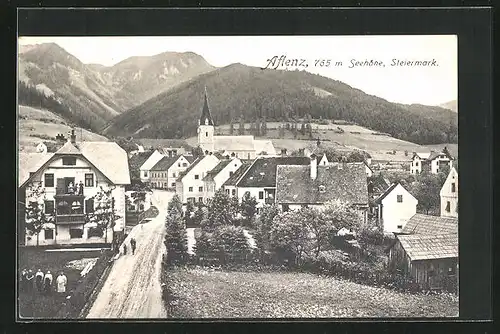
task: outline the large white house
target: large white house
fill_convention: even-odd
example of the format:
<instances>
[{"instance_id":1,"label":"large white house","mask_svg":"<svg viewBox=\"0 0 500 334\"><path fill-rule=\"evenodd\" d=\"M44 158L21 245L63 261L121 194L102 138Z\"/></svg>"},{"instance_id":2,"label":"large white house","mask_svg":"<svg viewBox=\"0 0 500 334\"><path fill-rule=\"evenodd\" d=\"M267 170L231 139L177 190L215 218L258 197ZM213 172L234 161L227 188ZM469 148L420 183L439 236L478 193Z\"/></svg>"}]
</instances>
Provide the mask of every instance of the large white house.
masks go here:
<instances>
[{"instance_id":1,"label":"large white house","mask_svg":"<svg viewBox=\"0 0 500 334\"><path fill-rule=\"evenodd\" d=\"M205 185L203 180L207 173L217 166L220 161L214 154L209 154L197 158L185 171L181 172L176 181L176 193L179 197L182 203L193 202L191 203L203 202L205 197Z\"/></svg>"},{"instance_id":2,"label":"large white house","mask_svg":"<svg viewBox=\"0 0 500 334\"><path fill-rule=\"evenodd\" d=\"M414 152L412 157L412 161L410 165L410 172L413 174L419 174L423 172L423 171L427 171L433 174L437 174L447 166L451 169L453 165L453 158L445 148L442 152L437 152L433 151L425 153L418 153Z\"/></svg>"},{"instance_id":3,"label":"large white house","mask_svg":"<svg viewBox=\"0 0 500 334\"><path fill-rule=\"evenodd\" d=\"M400 233L410 218L415 215L418 202L419 201L399 183L394 183L382 194L374 200L376 216L378 222L383 228L384 233Z\"/></svg>"},{"instance_id":4,"label":"large white house","mask_svg":"<svg viewBox=\"0 0 500 334\"><path fill-rule=\"evenodd\" d=\"M37 238L39 245L102 243L112 243L114 232L123 231L125 224L125 186L130 184L130 180L127 157L127 153L114 142L86 142L76 143L76 138L73 131L70 140L54 154L43 154L36 156L19 156L19 183L18 204L23 208L19 210L19 222L20 242L26 245L37 245ZM95 203L93 198L101 189L106 190L111 190L114 208L118 217L113 228L109 228L104 232L92 224L85 221L86 214L94 212ZM54 223L47 223L37 237L25 229L26 217L23 213L25 205L30 205L35 201L42 203L46 215L54 218ZM40 185L45 193L43 197L35 197L31 191L33 185ZM77 187L81 184L82 188Z\"/></svg>"},{"instance_id":5,"label":"large white house","mask_svg":"<svg viewBox=\"0 0 500 334\"><path fill-rule=\"evenodd\" d=\"M258 140L254 139L254 136L215 136L215 125L209 108L207 95L205 91L204 104L202 110L201 116L198 122L198 144L204 152L206 154L210 153L221 152L225 156L236 157L241 159L252 160L259 156L276 156L276 151L271 140Z\"/></svg>"},{"instance_id":6,"label":"large white house","mask_svg":"<svg viewBox=\"0 0 500 334\"><path fill-rule=\"evenodd\" d=\"M458 218L458 173L454 167L452 167L446 180L440 192L440 200L441 216L443 217Z\"/></svg>"},{"instance_id":7,"label":"large white house","mask_svg":"<svg viewBox=\"0 0 500 334\"><path fill-rule=\"evenodd\" d=\"M205 196L205 200L213 197L216 191L221 188L222 185L241 167L242 163L240 159L236 158L228 158L222 160L210 171L206 175L203 179L204 183Z\"/></svg>"}]
</instances>

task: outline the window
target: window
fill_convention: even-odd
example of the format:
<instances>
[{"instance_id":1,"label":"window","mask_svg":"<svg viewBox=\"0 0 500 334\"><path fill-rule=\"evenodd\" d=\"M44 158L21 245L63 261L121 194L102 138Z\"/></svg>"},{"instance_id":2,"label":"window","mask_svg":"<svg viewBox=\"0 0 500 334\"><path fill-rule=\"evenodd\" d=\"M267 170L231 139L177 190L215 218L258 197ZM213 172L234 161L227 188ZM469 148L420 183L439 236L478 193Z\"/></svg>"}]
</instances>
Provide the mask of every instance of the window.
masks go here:
<instances>
[{"instance_id":1,"label":"window","mask_svg":"<svg viewBox=\"0 0 500 334\"><path fill-rule=\"evenodd\" d=\"M187 163L183 162L185 163L182 163L183 168L184 167L187 167Z\"/></svg>"},{"instance_id":2,"label":"window","mask_svg":"<svg viewBox=\"0 0 500 334\"><path fill-rule=\"evenodd\" d=\"M203 192L203 187L202 186L198 188L200 189L197 191L202 192Z\"/></svg>"},{"instance_id":3,"label":"window","mask_svg":"<svg viewBox=\"0 0 500 334\"><path fill-rule=\"evenodd\" d=\"M446 212L450 212L450 203L451 202L447 201L446 208L445 207Z\"/></svg>"},{"instance_id":4,"label":"window","mask_svg":"<svg viewBox=\"0 0 500 334\"><path fill-rule=\"evenodd\" d=\"M85 211L86 213L90 213L94 212L94 200L92 199L87 199L85 202Z\"/></svg>"},{"instance_id":5,"label":"window","mask_svg":"<svg viewBox=\"0 0 500 334\"><path fill-rule=\"evenodd\" d=\"M72 166L76 165L76 158L74 157L63 157L62 159L63 165L67 166L71 165Z\"/></svg>"},{"instance_id":6,"label":"window","mask_svg":"<svg viewBox=\"0 0 500 334\"><path fill-rule=\"evenodd\" d=\"M176 183L174 182L170 185L173 187L177 186L176 185Z\"/></svg>"},{"instance_id":7,"label":"window","mask_svg":"<svg viewBox=\"0 0 500 334\"><path fill-rule=\"evenodd\" d=\"M189 187L188 191L191 192L193 192L193 187Z\"/></svg>"},{"instance_id":8,"label":"window","mask_svg":"<svg viewBox=\"0 0 500 334\"><path fill-rule=\"evenodd\" d=\"M456 274L456 270L455 266L452 266L448 268L448 275L454 275Z\"/></svg>"},{"instance_id":9,"label":"window","mask_svg":"<svg viewBox=\"0 0 500 334\"><path fill-rule=\"evenodd\" d=\"M206 132L206 137L208 137L208 132Z\"/></svg>"},{"instance_id":10,"label":"window","mask_svg":"<svg viewBox=\"0 0 500 334\"><path fill-rule=\"evenodd\" d=\"M148 177L148 172L146 171L143 172L144 177Z\"/></svg>"},{"instance_id":11,"label":"window","mask_svg":"<svg viewBox=\"0 0 500 334\"><path fill-rule=\"evenodd\" d=\"M164 186L165 189L166 187L167 189L168 185L165 181Z\"/></svg>"},{"instance_id":12,"label":"window","mask_svg":"<svg viewBox=\"0 0 500 334\"><path fill-rule=\"evenodd\" d=\"M198 202L202 203L203 201L203 197L199 197L198 200Z\"/></svg>"},{"instance_id":13,"label":"window","mask_svg":"<svg viewBox=\"0 0 500 334\"><path fill-rule=\"evenodd\" d=\"M176 173L174 173L176 172L172 173L172 177L176 177Z\"/></svg>"},{"instance_id":14,"label":"window","mask_svg":"<svg viewBox=\"0 0 500 334\"><path fill-rule=\"evenodd\" d=\"M178 167L181 167L181 163L178 163Z\"/></svg>"},{"instance_id":15,"label":"window","mask_svg":"<svg viewBox=\"0 0 500 334\"><path fill-rule=\"evenodd\" d=\"M232 196L235 196L236 194L236 190L234 189L232 189Z\"/></svg>"},{"instance_id":16,"label":"window","mask_svg":"<svg viewBox=\"0 0 500 334\"><path fill-rule=\"evenodd\" d=\"M437 168L436 172L439 173L439 168Z\"/></svg>"},{"instance_id":17,"label":"window","mask_svg":"<svg viewBox=\"0 0 500 334\"><path fill-rule=\"evenodd\" d=\"M87 238L96 237L103 237L103 233L102 229L98 228L89 228L87 232Z\"/></svg>"},{"instance_id":18,"label":"window","mask_svg":"<svg viewBox=\"0 0 500 334\"><path fill-rule=\"evenodd\" d=\"M230 171L229 174L230 178L234 173L233 171Z\"/></svg>"},{"instance_id":19,"label":"window","mask_svg":"<svg viewBox=\"0 0 500 334\"><path fill-rule=\"evenodd\" d=\"M197 180L199 179L199 175L194 175L194 179Z\"/></svg>"},{"instance_id":20,"label":"window","mask_svg":"<svg viewBox=\"0 0 500 334\"><path fill-rule=\"evenodd\" d=\"M45 229L45 240L49 240L54 239L54 231L51 229Z\"/></svg>"},{"instance_id":21,"label":"window","mask_svg":"<svg viewBox=\"0 0 500 334\"><path fill-rule=\"evenodd\" d=\"M70 238L73 239L79 239L83 237L83 229L71 229L69 230Z\"/></svg>"},{"instance_id":22,"label":"window","mask_svg":"<svg viewBox=\"0 0 500 334\"><path fill-rule=\"evenodd\" d=\"M455 183L452 183L451 192L454 192L452 193L456 192L456 187Z\"/></svg>"},{"instance_id":23,"label":"window","mask_svg":"<svg viewBox=\"0 0 500 334\"><path fill-rule=\"evenodd\" d=\"M397 201L398 203L402 203L403 201L403 195L397 195Z\"/></svg>"},{"instance_id":24,"label":"window","mask_svg":"<svg viewBox=\"0 0 500 334\"><path fill-rule=\"evenodd\" d=\"M54 201L45 201L44 204L45 210L45 214L52 214L54 213L54 209L55 203Z\"/></svg>"},{"instance_id":25,"label":"window","mask_svg":"<svg viewBox=\"0 0 500 334\"><path fill-rule=\"evenodd\" d=\"M397 225L397 229L402 229L402 225Z\"/></svg>"},{"instance_id":26,"label":"window","mask_svg":"<svg viewBox=\"0 0 500 334\"><path fill-rule=\"evenodd\" d=\"M226 194L229 194L230 193L229 189L225 189Z\"/></svg>"},{"instance_id":27,"label":"window","mask_svg":"<svg viewBox=\"0 0 500 334\"><path fill-rule=\"evenodd\" d=\"M45 187L54 187L54 174L50 173L48 173L44 175L44 181Z\"/></svg>"},{"instance_id":28,"label":"window","mask_svg":"<svg viewBox=\"0 0 500 334\"><path fill-rule=\"evenodd\" d=\"M264 197L264 192L263 191L259 191L259 199L263 199Z\"/></svg>"},{"instance_id":29,"label":"window","mask_svg":"<svg viewBox=\"0 0 500 334\"><path fill-rule=\"evenodd\" d=\"M86 173L85 176L85 187L93 187L94 185L94 174L90 173Z\"/></svg>"}]
</instances>

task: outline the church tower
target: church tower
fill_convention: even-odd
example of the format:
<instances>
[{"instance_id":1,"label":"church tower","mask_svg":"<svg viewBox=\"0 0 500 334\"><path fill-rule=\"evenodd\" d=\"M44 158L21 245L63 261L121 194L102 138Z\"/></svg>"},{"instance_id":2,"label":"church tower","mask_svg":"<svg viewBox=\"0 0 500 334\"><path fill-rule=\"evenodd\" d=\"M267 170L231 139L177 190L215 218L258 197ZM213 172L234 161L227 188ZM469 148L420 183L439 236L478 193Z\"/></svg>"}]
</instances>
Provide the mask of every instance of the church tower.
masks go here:
<instances>
[{"instance_id":1,"label":"church tower","mask_svg":"<svg viewBox=\"0 0 500 334\"><path fill-rule=\"evenodd\" d=\"M209 152L214 152L214 123L209 108L206 87L205 88L204 103L200 118L198 122L198 145L202 148L204 152L208 151Z\"/></svg>"}]
</instances>

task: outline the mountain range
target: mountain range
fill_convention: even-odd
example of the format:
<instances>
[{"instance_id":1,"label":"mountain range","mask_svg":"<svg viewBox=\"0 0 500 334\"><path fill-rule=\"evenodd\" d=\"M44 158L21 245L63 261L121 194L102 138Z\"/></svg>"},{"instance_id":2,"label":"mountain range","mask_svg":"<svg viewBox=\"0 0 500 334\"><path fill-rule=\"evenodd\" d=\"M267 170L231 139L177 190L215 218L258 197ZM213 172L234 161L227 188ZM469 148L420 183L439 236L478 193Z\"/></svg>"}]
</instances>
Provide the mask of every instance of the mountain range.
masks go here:
<instances>
[{"instance_id":1,"label":"mountain range","mask_svg":"<svg viewBox=\"0 0 500 334\"><path fill-rule=\"evenodd\" d=\"M193 53L181 53L167 52L149 57L131 57L109 67L95 64L85 64L55 43L47 43L35 45L24 45L19 47L18 70L19 80L40 90L44 91L46 95L55 97L62 105L66 106L68 113L72 115L73 121L97 132L108 122L116 116L177 84L195 76L213 69L202 57Z\"/></svg>"},{"instance_id":2,"label":"mountain range","mask_svg":"<svg viewBox=\"0 0 500 334\"><path fill-rule=\"evenodd\" d=\"M248 122L260 118L277 121L293 122L308 116L318 119L343 119L377 131L387 133L397 138L421 144L457 142L457 118L455 113L446 108L392 103L378 97L372 96L339 81L302 71L287 71L265 70L240 64L234 64L221 68L214 68L201 56L191 52L179 53L167 52L147 57L131 57L112 66L85 64L54 43L34 45L25 45L19 48L19 80L30 89L36 89L58 103L56 113L78 125L107 136L131 136L141 138L186 138L196 134L197 121L203 102L203 93L207 90L209 103L216 124L225 124L243 119Z\"/></svg>"}]
</instances>

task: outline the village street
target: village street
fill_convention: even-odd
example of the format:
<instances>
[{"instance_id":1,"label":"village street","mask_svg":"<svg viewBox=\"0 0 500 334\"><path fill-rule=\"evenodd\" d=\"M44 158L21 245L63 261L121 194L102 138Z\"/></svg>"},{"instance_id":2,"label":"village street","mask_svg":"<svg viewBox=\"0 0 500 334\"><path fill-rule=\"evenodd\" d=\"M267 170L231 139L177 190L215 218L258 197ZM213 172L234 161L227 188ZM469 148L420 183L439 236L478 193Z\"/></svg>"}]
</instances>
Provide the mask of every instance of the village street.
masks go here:
<instances>
[{"instance_id":1,"label":"village street","mask_svg":"<svg viewBox=\"0 0 500 334\"><path fill-rule=\"evenodd\" d=\"M159 210L159 215L148 223L136 225L125 241L128 248L127 255L121 255L115 262L108 277L89 312L86 318L166 318L166 314L161 297L160 275L162 255L164 251L163 239L164 233L164 223L168 202L174 193L155 190L152 197L152 202ZM135 255L131 255L130 242L131 236L137 240L137 247Z\"/></svg>"}]
</instances>

